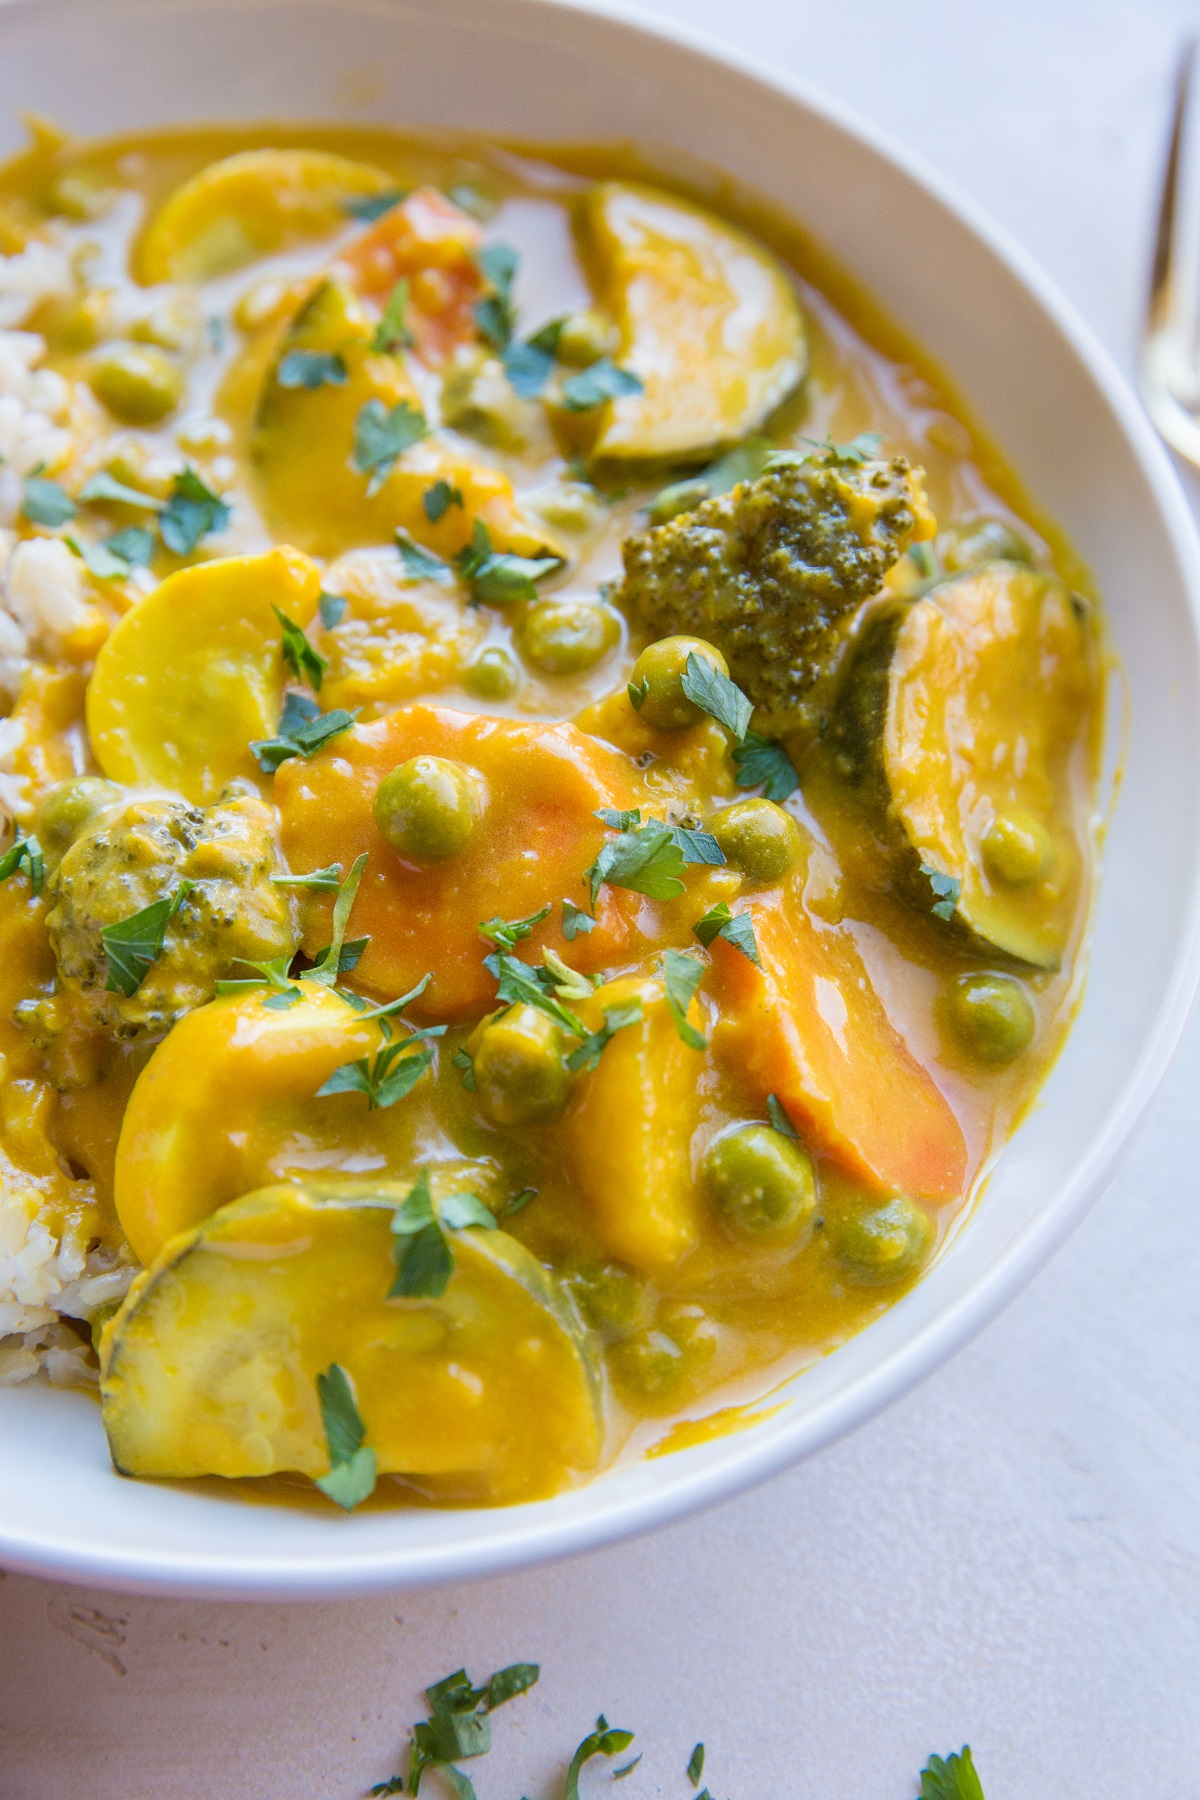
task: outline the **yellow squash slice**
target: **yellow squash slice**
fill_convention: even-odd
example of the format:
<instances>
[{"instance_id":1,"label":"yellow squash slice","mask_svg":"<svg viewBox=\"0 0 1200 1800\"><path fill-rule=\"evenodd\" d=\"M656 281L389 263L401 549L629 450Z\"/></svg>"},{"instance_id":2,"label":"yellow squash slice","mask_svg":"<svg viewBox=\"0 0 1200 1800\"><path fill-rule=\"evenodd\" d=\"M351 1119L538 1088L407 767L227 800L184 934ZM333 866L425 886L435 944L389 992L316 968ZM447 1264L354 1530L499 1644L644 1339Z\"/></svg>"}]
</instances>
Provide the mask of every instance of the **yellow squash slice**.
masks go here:
<instances>
[{"instance_id":1,"label":"yellow squash slice","mask_svg":"<svg viewBox=\"0 0 1200 1800\"><path fill-rule=\"evenodd\" d=\"M379 1472L406 1475L432 1495L504 1503L552 1494L595 1466L600 1452L598 1388L585 1340L554 1279L507 1233L474 1227L452 1233L454 1269L442 1297L387 1299L395 1273L390 1220L409 1183L272 1186L229 1203L197 1229L174 1237L156 1264L138 1278L101 1342L103 1418L114 1463L125 1474L150 1477L259 1476L290 1470L318 1477L330 1467L315 1380L335 1362L349 1377Z\"/></svg>"},{"instance_id":2,"label":"yellow squash slice","mask_svg":"<svg viewBox=\"0 0 1200 1800\"><path fill-rule=\"evenodd\" d=\"M303 980L300 1001L282 1006L266 988L221 997L181 1018L155 1052L135 1085L125 1113L116 1157L115 1198L121 1225L142 1262L149 1264L173 1235L191 1228L234 1197L274 1181L316 1173L369 1170L381 1173L410 1157L414 1102L372 1110L361 1092L315 1096L337 1067L377 1053L385 1043L378 1024L362 1020L351 1006L328 988Z\"/></svg>"},{"instance_id":3,"label":"yellow squash slice","mask_svg":"<svg viewBox=\"0 0 1200 1800\"><path fill-rule=\"evenodd\" d=\"M842 768L870 797L899 848L905 881L915 900L939 919L952 920L989 948L1040 968L1057 968L1076 907L1081 858L1072 828L1072 786L1090 779L1084 723L1094 687L1086 629L1061 581L1020 564L996 561L947 583L910 606L882 611L861 634L844 686L831 740Z\"/></svg>"},{"instance_id":4,"label":"yellow squash slice","mask_svg":"<svg viewBox=\"0 0 1200 1800\"><path fill-rule=\"evenodd\" d=\"M135 270L142 283L201 282L226 274L255 260L334 233L350 222L344 207L346 200L393 191L396 181L383 170L333 154L303 149L261 149L236 154L209 165L173 193L152 219L135 252Z\"/></svg>"},{"instance_id":5,"label":"yellow squash slice","mask_svg":"<svg viewBox=\"0 0 1200 1800\"><path fill-rule=\"evenodd\" d=\"M606 1011L640 1000L644 1019L614 1032L594 1072L580 1078L578 1095L565 1123L566 1150L572 1172L603 1250L639 1270L657 1271L671 1268L695 1243L698 1231L690 1155L691 1138L699 1122L698 1078L704 1067L702 1056L681 1041L660 980L628 977L606 984L593 999L577 1004L577 1012L592 1031L601 1028ZM700 1023L694 1003L693 1022Z\"/></svg>"},{"instance_id":6,"label":"yellow squash slice","mask_svg":"<svg viewBox=\"0 0 1200 1800\"><path fill-rule=\"evenodd\" d=\"M798 299L778 262L753 240L701 209L649 187L602 182L589 193L579 217L582 243L600 301L612 314L622 334L617 362L640 378L643 391L614 400L593 451L597 457L625 460L697 458L755 432L801 381L807 366L806 336Z\"/></svg>"},{"instance_id":7,"label":"yellow squash slice","mask_svg":"<svg viewBox=\"0 0 1200 1800\"><path fill-rule=\"evenodd\" d=\"M486 523L495 549L535 557L546 542L545 528L534 529L518 514L509 477L459 452L437 435L419 435L388 467L357 468L353 459L362 408L371 402L387 413L405 406L418 434L424 425L423 405L402 357L372 348L373 324L363 305L345 282L328 280L317 286L284 335L262 387L251 451L259 478L264 510L275 531L317 555L332 556L357 545L388 542L398 526L445 558L469 543L476 517ZM284 359L297 352L339 357L345 378L310 387L283 385ZM435 524L425 512L424 495L440 479L462 494L462 504L449 507Z\"/></svg>"},{"instance_id":8,"label":"yellow squash slice","mask_svg":"<svg viewBox=\"0 0 1200 1800\"><path fill-rule=\"evenodd\" d=\"M234 778L262 779L248 743L272 736L278 727L286 669L281 654L281 628L273 604L302 628L314 617L321 588L318 567L297 551L283 546L262 555L220 559L182 569L166 579L120 621L100 651L87 693L87 723L92 746L106 776L129 785L164 785L200 805L214 802Z\"/></svg>"}]
</instances>

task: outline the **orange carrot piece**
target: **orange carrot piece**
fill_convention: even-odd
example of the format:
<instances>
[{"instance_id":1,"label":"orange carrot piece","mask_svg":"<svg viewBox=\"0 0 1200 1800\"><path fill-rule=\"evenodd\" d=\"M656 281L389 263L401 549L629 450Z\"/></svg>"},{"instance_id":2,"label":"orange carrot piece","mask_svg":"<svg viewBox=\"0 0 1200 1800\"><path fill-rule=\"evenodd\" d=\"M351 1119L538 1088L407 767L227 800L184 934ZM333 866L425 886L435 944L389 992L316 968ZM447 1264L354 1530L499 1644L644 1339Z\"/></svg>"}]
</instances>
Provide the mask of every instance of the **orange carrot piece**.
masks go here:
<instances>
[{"instance_id":1,"label":"orange carrot piece","mask_svg":"<svg viewBox=\"0 0 1200 1800\"><path fill-rule=\"evenodd\" d=\"M553 912L517 950L532 963L550 945L577 967L594 970L626 955L640 904L638 895L602 888L594 931L567 944L561 931L563 897L586 906L582 875L605 841L605 828L592 816L599 807L626 808L636 804L628 759L567 723L525 723L416 704L343 734L314 760L289 759L275 776L283 845L291 868L300 872L340 862L345 871L364 850L369 857L350 922L350 936L371 935L355 976L367 988L395 997L432 971L434 977L417 1010L442 1020L479 1015L495 1002L496 982L481 964L490 947L477 933L481 920L526 917L549 903ZM421 866L402 859L379 834L372 811L377 784L397 765L423 753L450 758L478 772L488 793L481 820L464 850L442 862ZM303 946L310 955L329 942L332 901L313 899Z\"/></svg>"},{"instance_id":2,"label":"orange carrot piece","mask_svg":"<svg viewBox=\"0 0 1200 1800\"><path fill-rule=\"evenodd\" d=\"M762 969L721 938L712 942L713 960L722 1018L713 1038L719 1056L765 1098L773 1092L804 1136L844 1164L856 1178L882 1193L944 1198L962 1193L967 1175L967 1148L958 1121L926 1069L917 1062L888 1019L848 931L815 923L800 904L771 898L750 906Z\"/></svg>"},{"instance_id":3,"label":"orange carrot piece","mask_svg":"<svg viewBox=\"0 0 1200 1800\"><path fill-rule=\"evenodd\" d=\"M476 258L483 237L479 225L434 188L418 188L342 250L331 273L347 281L360 296L384 304L400 278L408 279L409 293L406 324L423 359L436 363L448 357L459 345L474 343L476 335L472 309L485 290Z\"/></svg>"}]
</instances>

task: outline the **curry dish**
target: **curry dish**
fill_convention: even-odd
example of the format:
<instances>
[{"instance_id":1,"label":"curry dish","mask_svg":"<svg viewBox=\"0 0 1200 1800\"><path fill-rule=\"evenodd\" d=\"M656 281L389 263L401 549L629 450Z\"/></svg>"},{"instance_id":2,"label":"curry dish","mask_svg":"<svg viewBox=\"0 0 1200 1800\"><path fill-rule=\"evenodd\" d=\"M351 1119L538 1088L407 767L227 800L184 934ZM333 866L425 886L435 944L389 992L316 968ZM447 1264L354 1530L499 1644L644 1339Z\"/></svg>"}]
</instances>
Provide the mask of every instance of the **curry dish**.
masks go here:
<instances>
[{"instance_id":1,"label":"curry dish","mask_svg":"<svg viewBox=\"0 0 1200 1800\"><path fill-rule=\"evenodd\" d=\"M627 1455L679 1443L859 1331L917 1280L964 1212L1055 1056L1078 995L1092 864L1102 660L1087 582L924 365L807 256L799 234L720 190L684 196L616 150L561 153L376 132L199 130L87 145L35 124L30 149L0 171L0 965L0 1380L97 1386L114 1466L132 1477L306 1477L347 1510L380 1490L423 1502L508 1503L554 1494Z\"/></svg>"}]
</instances>

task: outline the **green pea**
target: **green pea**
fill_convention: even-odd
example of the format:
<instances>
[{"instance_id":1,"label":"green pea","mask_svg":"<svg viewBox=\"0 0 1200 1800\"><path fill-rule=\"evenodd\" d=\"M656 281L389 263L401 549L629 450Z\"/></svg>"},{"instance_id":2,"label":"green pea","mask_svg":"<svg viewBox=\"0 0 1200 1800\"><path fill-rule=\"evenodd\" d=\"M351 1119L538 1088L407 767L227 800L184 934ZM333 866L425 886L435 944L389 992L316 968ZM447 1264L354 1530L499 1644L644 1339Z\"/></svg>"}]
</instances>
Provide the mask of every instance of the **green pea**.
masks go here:
<instances>
[{"instance_id":1,"label":"green pea","mask_svg":"<svg viewBox=\"0 0 1200 1800\"><path fill-rule=\"evenodd\" d=\"M654 526L661 525L682 514L695 509L710 497L709 484L702 478L693 478L674 483L661 490L646 509L650 524Z\"/></svg>"},{"instance_id":2,"label":"green pea","mask_svg":"<svg viewBox=\"0 0 1200 1800\"><path fill-rule=\"evenodd\" d=\"M95 289L76 298L59 300L48 308L41 327L52 348L59 352L76 353L92 349L111 333L113 324L113 296L110 290Z\"/></svg>"},{"instance_id":3,"label":"green pea","mask_svg":"<svg viewBox=\"0 0 1200 1800\"><path fill-rule=\"evenodd\" d=\"M720 810L709 822L709 828L731 866L754 881L766 882L778 879L792 867L800 853L801 839L796 821L782 807L766 799L756 798L735 803Z\"/></svg>"},{"instance_id":4,"label":"green pea","mask_svg":"<svg viewBox=\"0 0 1200 1800\"><path fill-rule=\"evenodd\" d=\"M656 1403L669 1402L698 1380L712 1361L718 1342L717 1330L701 1306L684 1303L664 1310L656 1327L637 1331L609 1349L610 1365L619 1386L629 1400L654 1408Z\"/></svg>"},{"instance_id":5,"label":"green pea","mask_svg":"<svg viewBox=\"0 0 1200 1800\"><path fill-rule=\"evenodd\" d=\"M932 1237L932 1223L925 1210L907 1197L899 1196L881 1203L856 1206L830 1219L828 1226L829 1240L850 1280L861 1286L884 1286L912 1274L924 1259Z\"/></svg>"},{"instance_id":6,"label":"green pea","mask_svg":"<svg viewBox=\"0 0 1200 1800\"><path fill-rule=\"evenodd\" d=\"M176 407L183 393L183 376L179 366L159 348L128 345L112 349L95 358L90 366L88 378L94 394L115 418L129 425L151 425L161 420Z\"/></svg>"},{"instance_id":7,"label":"green pea","mask_svg":"<svg viewBox=\"0 0 1200 1800\"><path fill-rule=\"evenodd\" d=\"M43 192L42 203L49 213L84 222L97 217L106 209L112 198L112 190L103 184L102 178L96 173L81 171L64 171L51 179Z\"/></svg>"},{"instance_id":8,"label":"green pea","mask_svg":"<svg viewBox=\"0 0 1200 1800\"><path fill-rule=\"evenodd\" d=\"M645 1325L649 1299L644 1284L627 1269L614 1262L581 1260L560 1271L560 1279L574 1297L588 1325L614 1337L626 1336Z\"/></svg>"},{"instance_id":9,"label":"green pea","mask_svg":"<svg viewBox=\"0 0 1200 1800\"><path fill-rule=\"evenodd\" d=\"M120 797L121 790L116 784L98 777L83 777L69 780L54 787L43 797L36 816L35 833L44 852L51 861L58 861L96 815Z\"/></svg>"},{"instance_id":10,"label":"green pea","mask_svg":"<svg viewBox=\"0 0 1200 1800\"><path fill-rule=\"evenodd\" d=\"M611 651L620 636L619 619L609 608L581 598L544 599L534 605L525 618L521 632L521 643L524 656L538 669L553 676L579 673L591 668Z\"/></svg>"},{"instance_id":11,"label":"green pea","mask_svg":"<svg viewBox=\"0 0 1200 1800\"><path fill-rule=\"evenodd\" d=\"M1047 828L1031 814L1021 811L997 814L985 831L981 843L982 858L988 873L996 879L1012 886L1026 885L1041 877L1053 861L1053 845Z\"/></svg>"},{"instance_id":12,"label":"green pea","mask_svg":"<svg viewBox=\"0 0 1200 1800\"><path fill-rule=\"evenodd\" d=\"M587 367L616 350L621 337L612 321L594 309L587 309L569 315L563 322L556 346L556 354L559 361L574 367Z\"/></svg>"},{"instance_id":13,"label":"green pea","mask_svg":"<svg viewBox=\"0 0 1200 1800\"><path fill-rule=\"evenodd\" d=\"M989 521L980 525L949 533L941 549L941 560L948 573L960 573L994 560L1014 561L1028 564L1032 560L1029 546L1009 527L997 521Z\"/></svg>"},{"instance_id":14,"label":"green pea","mask_svg":"<svg viewBox=\"0 0 1200 1800\"><path fill-rule=\"evenodd\" d=\"M463 766L446 758L424 755L413 758L392 770L380 783L374 799L374 818L382 836L395 851L418 862L436 862L463 851L479 820L481 809L477 783Z\"/></svg>"},{"instance_id":15,"label":"green pea","mask_svg":"<svg viewBox=\"0 0 1200 1800\"><path fill-rule=\"evenodd\" d=\"M682 682L689 655L693 654L708 661L728 676L728 666L721 652L702 639L680 635L662 639L648 646L637 659L630 680L631 700L642 719L656 729L672 731L694 726L707 715L684 694Z\"/></svg>"},{"instance_id":16,"label":"green pea","mask_svg":"<svg viewBox=\"0 0 1200 1800\"><path fill-rule=\"evenodd\" d=\"M801 1146L766 1124L752 1123L734 1127L716 1138L705 1153L702 1171L708 1197L731 1233L742 1240L770 1246L794 1242L810 1226L817 1198L812 1164Z\"/></svg>"},{"instance_id":17,"label":"green pea","mask_svg":"<svg viewBox=\"0 0 1200 1800\"><path fill-rule=\"evenodd\" d=\"M463 671L463 682L471 693L482 699L499 700L509 699L515 692L520 682L520 675L515 661L507 650L499 646L488 646L481 651Z\"/></svg>"},{"instance_id":18,"label":"green pea","mask_svg":"<svg viewBox=\"0 0 1200 1800\"><path fill-rule=\"evenodd\" d=\"M571 1095L572 1079L566 1065L566 1044L560 1027L539 1008L519 1003L484 1024L472 1040L471 1048L477 1097L484 1112L496 1125L507 1126L547 1123L561 1115Z\"/></svg>"},{"instance_id":19,"label":"green pea","mask_svg":"<svg viewBox=\"0 0 1200 1800\"><path fill-rule=\"evenodd\" d=\"M958 978L951 991L948 1004L949 1019L956 1035L967 1049L981 1061L1000 1064L1012 1061L1026 1049L1034 1036L1037 1021L1033 1006L1023 985L1012 976L993 973L981 973Z\"/></svg>"},{"instance_id":20,"label":"green pea","mask_svg":"<svg viewBox=\"0 0 1200 1800\"><path fill-rule=\"evenodd\" d=\"M578 535L594 529L605 517L605 504L598 490L585 482L565 482L554 484L525 497L525 504L554 529Z\"/></svg>"}]
</instances>

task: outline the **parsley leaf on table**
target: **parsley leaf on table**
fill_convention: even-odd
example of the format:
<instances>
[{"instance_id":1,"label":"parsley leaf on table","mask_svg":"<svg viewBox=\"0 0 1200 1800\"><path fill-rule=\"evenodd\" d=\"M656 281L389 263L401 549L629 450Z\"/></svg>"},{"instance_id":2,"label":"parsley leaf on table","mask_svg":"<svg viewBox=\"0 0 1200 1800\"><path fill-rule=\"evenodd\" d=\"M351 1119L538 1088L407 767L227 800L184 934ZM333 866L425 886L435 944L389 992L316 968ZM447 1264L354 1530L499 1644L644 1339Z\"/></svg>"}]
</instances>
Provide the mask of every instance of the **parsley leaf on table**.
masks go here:
<instances>
[{"instance_id":1,"label":"parsley leaf on table","mask_svg":"<svg viewBox=\"0 0 1200 1800\"><path fill-rule=\"evenodd\" d=\"M687 1777L694 1787L698 1786L702 1777L705 1759L705 1745L701 1742L696 1744L692 1752L686 1771Z\"/></svg>"},{"instance_id":2,"label":"parsley leaf on table","mask_svg":"<svg viewBox=\"0 0 1200 1800\"><path fill-rule=\"evenodd\" d=\"M920 1800L984 1800L982 1785L974 1766L969 1746L964 1745L961 1752L952 1754L945 1759L932 1754L921 1774Z\"/></svg>"},{"instance_id":3,"label":"parsley leaf on table","mask_svg":"<svg viewBox=\"0 0 1200 1800\"><path fill-rule=\"evenodd\" d=\"M597 1721L596 1730L585 1737L574 1753L568 1771L565 1790L565 1800L579 1800L579 1777L584 1764L593 1757L600 1755L610 1757L627 1748L634 1738L634 1733L618 1728L609 1727L602 1715Z\"/></svg>"}]
</instances>

